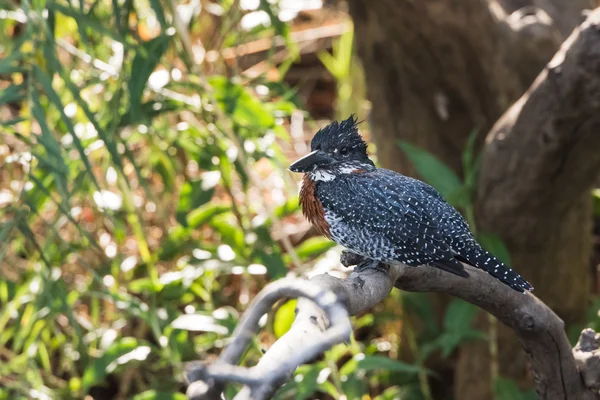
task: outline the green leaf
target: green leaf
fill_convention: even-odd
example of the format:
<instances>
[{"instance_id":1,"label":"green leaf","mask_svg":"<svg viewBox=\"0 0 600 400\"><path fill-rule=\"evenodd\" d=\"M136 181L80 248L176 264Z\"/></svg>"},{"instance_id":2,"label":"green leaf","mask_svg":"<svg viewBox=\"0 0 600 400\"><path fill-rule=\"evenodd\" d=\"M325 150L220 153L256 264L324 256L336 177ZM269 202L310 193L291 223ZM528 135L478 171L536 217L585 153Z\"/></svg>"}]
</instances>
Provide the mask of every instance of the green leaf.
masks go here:
<instances>
[{"instance_id":1,"label":"green leaf","mask_svg":"<svg viewBox=\"0 0 600 400\"><path fill-rule=\"evenodd\" d=\"M328 239L321 237L315 237L307 240L302 243L296 250L298 257L303 261L315 258L323 254L328 250L336 246L336 243Z\"/></svg>"},{"instance_id":2,"label":"green leaf","mask_svg":"<svg viewBox=\"0 0 600 400\"><path fill-rule=\"evenodd\" d=\"M134 280L129 283L127 287L129 291L136 294L145 293L157 293L161 291L164 286L157 286L152 279L148 277L145 277Z\"/></svg>"},{"instance_id":3,"label":"green leaf","mask_svg":"<svg viewBox=\"0 0 600 400\"><path fill-rule=\"evenodd\" d=\"M441 195L450 203L456 207L461 208L467 206L469 202L465 195L466 191L464 186L459 178L449 167L428 151L403 141L399 141L398 144L405 153L420 176L428 183L440 192Z\"/></svg>"},{"instance_id":4,"label":"green leaf","mask_svg":"<svg viewBox=\"0 0 600 400\"><path fill-rule=\"evenodd\" d=\"M231 210L230 206L208 203L190 212L187 218L187 223L190 228L195 228L204 224L208 222L216 216L224 213Z\"/></svg>"},{"instance_id":5,"label":"green leaf","mask_svg":"<svg viewBox=\"0 0 600 400\"><path fill-rule=\"evenodd\" d=\"M206 178L194 181L186 181L182 186L180 191L176 214L177 221L184 226L187 226L187 217L189 212L205 204L210 201L215 191L214 187L218 183L218 179L214 182L210 181Z\"/></svg>"},{"instance_id":6,"label":"green leaf","mask_svg":"<svg viewBox=\"0 0 600 400\"><path fill-rule=\"evenodd\" d=\"M292 214L300 210L299 200L298 197L291 197L283 204L275 208L274 212L276 216L280 219L287 216Z\"/></svg>"},{"instance_id":7,"label":"green leaf","mask_svg":"<svg viewBox=\"0 0 600 400\"><path fill-rule=\"evenodd\" d=\"M444 328L448 331L459 332L468 330L472 322L478 311L477 307L467 302L460 299L454 299L447 308L444 320Z\"/></svg>"},{"instance_id":8,"label":"green leaf","mask_svg":"<svg viewBox=\"0 0 600 400\"><path fill-rule=\"evenodd\" d=\"M87 393L91 387L103 381L108 373L107 369L114 363L119 364L127 362L133 359L141 359L144 354L147 356L149 348L140 345L138 340L132 337L127 337L116 341L106 350L102 356L96 359L85 369L82 380L83 393ZM135 351L141 353L136 357Z\"/></svg>"},{"instance_id":9,"label":"green leaf","mask_svg":"<svg viewBox=\"0 0 600 400\"><path fill-rule=\"evenodd\" d=\"M366 393L368 393L368 381L362 377L355 374L350 374L352 375L347 375L346 380L342 380L342 389L344 393L346 399L351 400L361 400Z\"/></svg>"},{"instance_id":10,"label":"green leaf","mask_svg":"<svg viewBox=\"0 0 600 400\"><path fill-rule=\"evenodd\" d=\"M141 393L133 396L131 400L187 400L187 396L181 393L175 392L169 392L150 390Z\"/></svg>"},{"instance_id":11,"label":"green leaf","mask_svg":"<svg viewBox=\"0 0 600 400\"><path fill-rule=\"evenodd\" d=\"M65 114L64 107L58 94L54 89L50 78L39 66L35 65L33 67L33 71L36 78L41 84L47 97L54 105L59 112L62 120L65 124L73 139L73 142L88 173L98 191L100 190L100 187L93 172L90 162L85 152L85 150L79 138L75 133L75 128L70 118Z\"/></svg>"},{"instance_id":12,"label":"green leaf","mask_svg":"<svg viewBox=\"0 0 600 400\"><path fill-rule=\"evenodd\" d=\"M232 118L233 122L243 127L270 128L274 126L275 122L274 118L265 108L259 100L241 85L235 83L223 76L212 76L208 80L214 91L214 96L219 107L228 115Z\"/></svg>"},{"instance_id":13,"label":"green leaf","mask_svg":"<svg viewBox=\"0 0 600 400\"><path fill-rule=\"evenodd\" d=\"M506 265L510 266L510 254L507 247L499 236L492 234L483 232L485 233L478 233L476 236L478 241L482 246L485 249L491 253Z\"/></svg>"},{"instance_id":14,"label":"green leaf","mask_svg":"<svg viewBox=\"0 0 600 400\"><path fill-rule=\"evenodd\" d=\"M438 348L441 349L442 356L445 358L449 356L461 343L472 340L484 340L488 337L483 332L469 329L459 332L452 331L444 333L434 341L432 342L432 346L426 348L426 354L430 354L430 352Z\"/></svg>"},{"instance_id":15,"label":"green leaf","mask_svg":"<svg viewBox=\"0 0 600 400\"><path fill-rule=\"evenodd\" d=\"M434 351L438 349L442 351L442 357L448 357L462 342L470 340L485 340L486 336L483 332L472 329L471 325L478 311L475 306L460 299L455 299L450 304L446 311L444 322L444 332L434 340L423 345L421 349L421 358L425 359Z\"/></svg>"},{"instance_id":16,"label":"green leaf","mask_svg":"<svg viewBox=\"0 0 600 400\"><path fill-rule=\"evenodd\" d=\"M325 381L319 384L318 385L317 390L324 393L328 394L330 396L335 399L338 399L342 397L333 383L327 380L325 380Z\"/></svg>"},{"instance_id":17,"label":"green leaf","mask_svg":"<svg viewBox=\"0 0 600 400\"><path fill-rule=\"evenodd\" d=\"M39 142L44 148L46 153L46 157L39 155L37 157L41 164L53 174L58 187L59 192L63 201L67 202L69 197L68 193L67 182L69 173L69 169L64 161L65 159L61 152L61 146L52 133L46 121L46 117L41 107L37 92L32 92L32 114L35 118L40 126L41 134L37 136Z\"/></svg>"},{"instance_id":18,"label":"green leaf","mask_svg":"<svg viewBox=\"0 0 600 400\"><path fill-rule=\"evenodd\" d=\"M286 303L279 307L274 316L273 328L275 335L279 338L285 334L290 328L295 318L295 310L297 302L297 299L293 299L286 302Z\"/></svg>"},{"instance_id":19,"label":"green leaf","mask_svg":"<svg viewBox=\"0 0 600 400\"><path fill-rule=\"evenodd\" d=\"M413 374L417 374L423 370L419 365L406 363L383 356L371 355L367 355L357 362L357 367L369 371L379 369L390 371Z\"/></svg>"},{"instance_id":20,"label":"green leaf","mask_svg":"<svg viewBox=\"0 0 600 400\"><path fill-rule=\"evenodd\" d=\"M156 67L161 58L168 48L169 40L169 36L162 35L142 44L141 49L137 50L131 68L131 75L129 79L128 85L130 96L130 101L129 110L133 120L137 120L140 110L140 106L144 90L150 76Z\"/></svg>"},{"instance_id":21,"label":"green leaf","mask_svg":"<svg viewBox=\"0 0 600 400\"><path fill-rule=\"evenodd\" d=\"M18 85L12 85L8 87L0 92L0 106L6 104L17 103L21 101L25 98L26 92L25 90L26 88L25 84L20 84Z\"/></svg>"},{"instance_id":22,"label":"green leaf","mask_svg":"<svg viewBox=\"0 0 600 400\"><path fill-rule=\"evenodd\" d=\"M9 127L13 125L15 125L21 122L26 121L26 118L22 117L18 117L18 118L11 119L6 121L0 121L0 126L5 127Z\"/></svg>"},{"instance_id":23,"label":"green leaf","mask_svg":"<svg viewBox=\"0 0 600 400\"><path fill-rule=\"evenodd\" d=\"M298 400L303 400L313 398L313 394L317 387L317 379L322 367L318 365L313 365L306 369L301 370L303 378L297 388L295 399ZM298 377L299 373L296 373L295 377Z\"/></svg>"},{"instance_id":24,"label":"green leaf","mask_svg":"<svg viewBox=\"0 0 600 400\"><path fill-rule=\"evenodd\" d=\"M78 25L81 25L112 39L119 42L129 49L135 49L135 44L129 42L114 30L106 26L105 22L89 14L82 13L70 7L59 4L55 1L51 1L46 4L49 10L57 11L67 16L71 17L76 21Z\"/></svg>"},{"instance_id":25,"label":"green leaf","mask_svg":"<svg viewBox=\"0 0 600 400\"><path fill-rule=\"evenodd\" d=\"M150 0L151 9L152 8L156 15L156 17L160 24L164 32L168 27L165 16L163 8L161 3L160 0Z\"/></svg>"},{"instance_id":26,"label":"green leaf","mask_svg":"<svg viewBox=\"0 0 600 400\"><path fill-rule=\"evenodd\" d=\"M19 66L19 62L24 58L23 53L19 52L15 46L11 55L10 51L9 54L4 56L4 58L0 60L0 74L4 75L8 75L17 72L21 72L24 70Z\"/></svg>"},{"instance_id":27,"label":"green leaf","mask_svg":"<svg viewBox=\"0 0 600 400\"><path fill-rule=\"evenodd\" d=\"M273 249L268 249L269 253L267 251L260 249L256 249L253 253L253 258L257 259L258 262L264 265L267 269L270 278L275 279L284 277L287 273L288 270L284 262L281 253L275 248L271 248Z\"/></svg>"},{"instance_id":28,"label":"green leaf","mask_svg":"<svg viewBox=\"0 0 600 400\"><path fill-rule=\"evenodd\" d=\"M404 399L409 398L405 396L406 390L403 388L399 386L392 386L383 391L381 394L373 398L373 400L391 400Z\"/></svg>"},{"instance_id":29,"label":"green leaf","mask_svg":"<svg viewBox=\"0 0 600 400\"><path fill-rule=\"evenodd\" d=\"M230 245L236 254L243 254L247 249L245 242L244 232L239 225L231 222L232 219L230 214L228 215L222 215L212 219L210 224L221 236L222 242Z\"/></svg>"}]
</instances>

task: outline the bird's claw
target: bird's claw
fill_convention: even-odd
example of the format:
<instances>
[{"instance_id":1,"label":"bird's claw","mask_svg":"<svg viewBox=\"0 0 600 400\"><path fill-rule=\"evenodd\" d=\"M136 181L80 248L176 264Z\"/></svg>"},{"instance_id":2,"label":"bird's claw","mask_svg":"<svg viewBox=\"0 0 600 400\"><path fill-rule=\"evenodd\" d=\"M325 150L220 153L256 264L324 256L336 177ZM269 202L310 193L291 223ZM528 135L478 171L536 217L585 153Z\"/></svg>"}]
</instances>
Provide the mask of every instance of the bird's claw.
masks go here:
<instances>
[{"instance_id":1,"label":"bird's claw","mask_svg":"<svg viewBox=\"0 0 600 400\"><path fill-rule=\"evenodd\" d=\"M366 259L355 267L354 272L362 272L368 269L370 269L381 272L387 273L388 269L387 265L382 263L377 260Z\"/></svg>"},{"instance_id":2,"label":"bird's claw","mask_svg":"<svg viewBox=\"0 0 600 400\"><path fill-rule=\"evenodd\" d=\"M349 267L358 265L365 262L366 259L364 257L350 251L346 250L345 250L341 252L340 260L341 264L348 268Z\"/></svg>"}]
</instances>

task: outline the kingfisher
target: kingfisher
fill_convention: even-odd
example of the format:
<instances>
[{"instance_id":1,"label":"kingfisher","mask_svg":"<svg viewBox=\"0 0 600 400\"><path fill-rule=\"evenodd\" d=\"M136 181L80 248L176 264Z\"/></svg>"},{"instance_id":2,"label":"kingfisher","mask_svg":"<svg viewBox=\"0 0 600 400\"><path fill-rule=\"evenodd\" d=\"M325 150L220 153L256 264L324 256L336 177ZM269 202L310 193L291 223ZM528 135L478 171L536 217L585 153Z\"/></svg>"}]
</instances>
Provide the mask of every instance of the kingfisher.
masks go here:
<instances>
[{"instance_id":1,"label":"kingfisher","mask_svg":"<svg viewBox=\"0 0 600 400\"><path fill-rule=\"evenodd\" d=\"M357 268L379 268L382 264L402 264L410 266L428 265L465 278L469 276L462 263L484 270L494 277L518 292L532 291L533 287L518 274L485 249L477 242L461 214L448 203L444 199L436 189L421 181L384 168L378 168L368 156L366 143L358 131L356 118L352 116L340 122L335 121L318 131L311 141L311 152L293 163L288 169L293 172L304 173L299 199L304 215L319 233L365 259Z\"/></svg>"}]
</instances>

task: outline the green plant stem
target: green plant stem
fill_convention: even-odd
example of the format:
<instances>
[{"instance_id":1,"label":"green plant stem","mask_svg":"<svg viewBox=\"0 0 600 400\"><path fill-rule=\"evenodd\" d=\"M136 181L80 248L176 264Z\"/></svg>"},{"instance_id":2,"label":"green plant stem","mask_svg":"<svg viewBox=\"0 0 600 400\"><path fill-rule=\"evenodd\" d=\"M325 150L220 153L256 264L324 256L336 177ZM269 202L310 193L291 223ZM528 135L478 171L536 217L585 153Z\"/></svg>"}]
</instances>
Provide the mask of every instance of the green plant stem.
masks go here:
<instances>
[{"instance_id":1,"label":"green plant stem","mask_svg":"<svg viewBox=\"0 0 600 400\"><path fill-rule=\"evenodd\" d=\"M132 201L133 195L126 181L126 176L120 175L117 180L117 183L119 188L123 194L123 204L127 213L127 217L126 218L134 233L142 261L147 265L150 278L154 286L158 287L159 283L158 272L149 248L138 213L135 206Z\"/></svg>"},{"instance_id":2,"label":"green plant stem","mask_svg":"<svg viewBox=\"0 0 600 400\"><path fill-rule=\"evenodd\" d=\"M422 358L421 358L419 349L415 334L411 324L407 317L403 318L404 327L411 352L412 352L418 366L420 367L418 375L420 389L422 393L425 400L433 400L430 387Z\"/></svg>"},{"instance_id":3,"label":"green plant stem","mask_svg":"<svg viewBox=\"0 0 600 400\"><path fill-rule=\"evenodd\" d=\"M498 346L497 327L498 322L496 318L491 314L487 314L489 327L488 328L489 345L490 359L491 359L490 366L491 384L493 389L493 385L499 376Z\"/></svg>"}]
</instances>

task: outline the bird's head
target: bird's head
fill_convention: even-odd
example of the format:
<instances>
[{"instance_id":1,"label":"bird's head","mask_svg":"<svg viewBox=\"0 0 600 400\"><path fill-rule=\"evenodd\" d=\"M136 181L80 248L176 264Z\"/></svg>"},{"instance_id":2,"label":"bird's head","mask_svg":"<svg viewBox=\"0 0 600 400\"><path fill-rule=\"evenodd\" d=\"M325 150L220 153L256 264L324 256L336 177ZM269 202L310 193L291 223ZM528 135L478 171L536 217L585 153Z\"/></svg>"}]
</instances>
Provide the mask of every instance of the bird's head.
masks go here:
<instances>
[{"instance_id":1,"label":"bird's head","mask_svg":"<svg viewBox=\"0 0 600 400\"><path fill-rule=\"evenodd\" d=\"M334 179L336 175L361 170L368 170L374 168L374 164L369 158L367 152L367 145L359 133L357 127L357 120L353 114L347 119L340 122L335 121L318 131L311 141L311 152L293 163L288 169L293 172L309 173L320 180L329 180Z\"/></svg>"}]
</instances>

